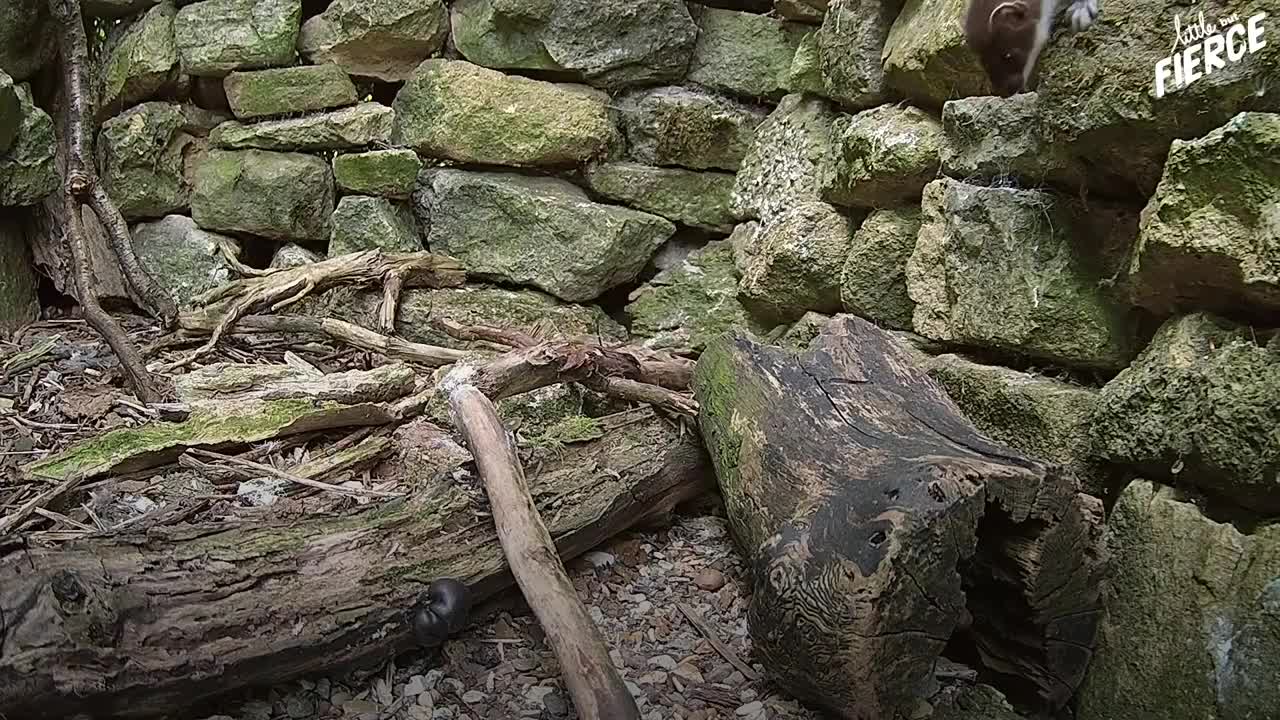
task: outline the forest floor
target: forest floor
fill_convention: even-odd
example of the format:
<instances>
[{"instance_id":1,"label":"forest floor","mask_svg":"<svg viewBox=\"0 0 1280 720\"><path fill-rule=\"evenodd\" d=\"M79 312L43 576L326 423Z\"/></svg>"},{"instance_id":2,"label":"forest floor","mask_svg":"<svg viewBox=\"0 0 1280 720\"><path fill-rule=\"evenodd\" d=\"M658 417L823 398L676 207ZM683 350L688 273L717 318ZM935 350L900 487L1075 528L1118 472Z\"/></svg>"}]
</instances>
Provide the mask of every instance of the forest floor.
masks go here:
<instances>
[{"instance_id":1,"label":"forest floor","mask_svg":"<svg viewBox=\"0 0 1280 720\"><path fill-rule=\"evenodd\" d=\"M688 719L799 720L821 718L758 678L762 667L752 659L746 621L749 585L715 497L673 515L669 525L624 533L567 564L571 579L610 646L611 654L647 720ZM470 627L439 650L403 655L377 668L339 676L314 677L228 699L199 713L238 720L333 718L368 720L478 720L574 718L553 651L515 588L475 611ZM0 346L0 477L15 478L21 466L112 428L135 426L153 417L119 388L119 365L108 347L81 320L54 318L30 326L13 341ZM91 486L87 502L58 514L32 518L25 532L29 542L53 545L112 528L146 509L133 507L108 483L99 491ZM326 344L259 335L230 337L208 361L281 362L287 351L328 372L369 366L370 354ZM35 484L0 482L0 518L38 491ZM308 448L264 443L261 461L287 465ZM124 324L134 341L145 347L159 336L156 329L136 316ZM203 519L216 519L233 497L216 494ZM161 477L127 480L154 489ZM157 360L175 351L159 351Z\"/></svg>"}]
</instances>

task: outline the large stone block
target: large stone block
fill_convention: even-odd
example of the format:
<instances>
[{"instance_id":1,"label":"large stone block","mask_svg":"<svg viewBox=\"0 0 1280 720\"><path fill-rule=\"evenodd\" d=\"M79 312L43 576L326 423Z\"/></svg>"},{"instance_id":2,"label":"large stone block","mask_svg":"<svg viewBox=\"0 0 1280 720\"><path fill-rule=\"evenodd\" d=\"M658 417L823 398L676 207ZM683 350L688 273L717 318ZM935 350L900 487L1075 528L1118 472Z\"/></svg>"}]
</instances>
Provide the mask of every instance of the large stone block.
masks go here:
<instances>
[{"instance_id":1,"label":"large stone block","mask_svg":"<svg viewBox=\"0 0 1280 720\"><path fill-rule=\"evenodd\" d=\"M98 84L98 117L107 117L143 100L151 99L159 91L175 79L178 57L174 31L176 10L172 2L162 2L149 9L143 15L109 34L104 66L96 77Z\"/></svg>"},{"instance_id":2,"label":"large stone block","mask_svg":"<svg viewBox=\"0 0 1280 720\"><path fill-rule=\"evenodd\" d=\"M375 102L365 102L351 107L294 118L246 123L230 121L213 128L209 141L216 147L227 149L241 149L254 148L267 150L300 151L340 150L389 145L395 121L393 109Z\"/></svg>"},{"instance_id":3,"label":"large stone block","mask_svg":"<svg viewBox=\"0 0 1280 720\"><path fill-rule=\"evenodd\" d=\"M795 320L806 312L833 313L841 308L840 279L852 236L863 218L860 213L850 218L827 203L814 202L798 205L782 213L772 222L762 224L751 241L739 286L739 298L752 314L765 323L780 324Z\"/></svg>"},{"instance_id":4,"label":"large stone block","mask_svg":"<svg viewBox=\"0 0 1280 720\"><path fill-rule=\"evenodd\" d=\"M12 333L36 319L39 308L36 291L37 280L32 259L27 244L23 218L11 210L0 214L0 336Z\"/></svg>"},{"instance_id":5,"label":"large stone block","mask_svg":"<svg viewBox=\"0 0 1280 720\"><path fill-rule=\"evenodd\" d=\"M186 156L195 139L184 131L187 119L179 105L160 102L148 102L134 107L104 123L97 143L98 165L103 185L121 213L128 219L159 217L185 211L189 206L190 186L185 169Z\"/></svg>"},{"instance_id":6,"label":"large stone block","mask_svg":"<svg viewBox=\"0 0 1280 720\"><path fill-rule=\"evenodd\" d=\"M224 246L238 254L240 244L235 239L200 229L192 218L180 215L170 215L155 221L135 224L131 229L133 246L152 278L183 307L189 307L197 296L222 285L238 277L221 253L220 248Z\"/></svg>"},{"instance_id":7,"label":"large stone block","mask_svg":"<svg viewBox=\"0 0 1280 720\"><path fill-rule=\"evenodd\" d=\"M334 209L334 186L329 164L321 158L309 155L255 150L229 151L214 149L195 162L191 204L192 216L202 228L215 231L256 235L277 240L300 240L327 241L330 234L332 213Z\"/></svg>"},{"instance_id":8,"label":"large stone block","mask_svg":"<svg viewBox=\"0 0 1280 720\"><path fill-rule=\"evenodd\" d=\"M888 91L882 63L882 51L899 8L898 0L843 0L832 5L826 13L821 27L815 35L822 78L826 96L836 101L849 110L857 111L878 105L886 100Z\"/></svg>"},{"instance_id":9,"label":"large stone block","mask_svg":"<svg viewBox=\"0 0 1280 720\"><path fill-rule=\"evenodd\" d=\"M942 125L936 118L918 108L886 105L835 120L832 127L833 151L823 159L819 171L820 194L823 200L838 205L872 208L892 207L916 200L927 183L939 176L941 148L947 143Z\"/></svg>"},{"instance_id":10,"label":"large stone block","mask_svg":"<svg viewBox=\"0 0 1280 720\"><path fill-rule=\"evenodd\" d=\"M988 96L994 92L974 52L968 48L964 34L964 22L970 0L907 0L889 32L884 51L884 67L888 84L895 90L914 101L928 107L938 107L948 100L972 96Z\"/></svg>"},{"instance_id":11,"label":"large stone block","mask_svg":"<svg viewBox=\"0 0 1280 720\"><path fill-rule=\"evenodd\" d=\"M922 219L919 207L911 206L897 209L877 210L868 215L853 236L840 278L840 298L844 309L888 328L906 330L911 329L915 305L909 295L906 282L906 266L914 250Z\"/></svg>"},{"instance_id":12,"label":"large stone block","mask_svg":"<svg viewBox=\"0 0 1280 720\"><path fill-rule=\"evenodd\" d=\"M1124 367L1136 351L1130 318L1123 305L1100 281L1118 272L1121 263L1114 249L1129 244L1137 218L1109 212L1101 203L1084 213L1071 202L1042 191L981 187L942 178L927 185L922 198L923 222L907 271L908 291L916 305L913 321L915 331L931 339L978 346L1073 367L1109 369Z\"/></svg>"},{"instance_id":13,"label":"large stone block","mask_svg":"<svg viewBox=\"0 0 1280 720\"><path fill-rule=\"evenodd\" d=\"M675 226L663 218L634 210L592 202L583 191L567 181L546 177L526 177L512 174L445 169L424 171L414 195L414 208L430 249L459 258L472 273L538 288L569 302L587 301L636 277L660 245L675 233Z\"/></svg>"},{"instance_id":14,"label":"large stone block","mask_svg":"<svg viewBox=\"0 0 1280 720\"><path fill-rule=\"evenodd\" d=\"M733 174L717 172L700 172L677 168L660 168L629 162L614 162L591 165L583 171L586 184L591 191L607 199L690 226L727 234L734 227L734 216L729 207L735 180Z\"/></svg>"},{"instance_id":15,"label":"large stone block","mask_svg":"<svg viewBox=\"0 0 1280 720\"><path fill-rule=\"evenodd\" d=\"M1199 140L1173 142L1161 181L1143 212L1130 275L1135 301L1163 315L1182 306L1223 311L1250 310L1261 316L1280 317L1280 113L1243 113Z\"/></svg>"},{"instance_id":16,"label":"large stone block","mask_svg":"<svg viewBox=\"0 0 1280 720\"><path fill-rule=\"evenodd\" d=\"M798 93L785 96L766 120L757 127L750 147L736 175L733 202L734 210L744 216L768 221L787 209L801 203L819 201L819 164L833 153L832 127L838 116L827 100Z\"/></svg>"},{"instance_id":17,"label":"large stone block","mask_svg":"<svg viewBox=\"0 0 1280 720\"><path fill-rule=\"evenodd\" d=\"M1123 492L1109 517L1107 539L1110 562L1106 614L1100 628L1098 644L1078 700L1077 719L1084 720L1239 720L1271 718L1280 704L1280 635L1276 631L1280 609L1280 525L1235 526L1221 518L1207 516L1190 496L1138 479Z\"/></svg>"},{"instance_id":18,"label":"large stone block","mask_svg":"<svg viewBox=\"0 0 1280 720\"><path fill-rule=\"evenodd\" d=\"M717 240L691 252L684 261L662 271L648 283L632 293L626 311L632 318L632 333L645 339L644 345L661 348L689 348L699 352L709 340L730 329L759 333L765 330L749 316L737 297L737 279L732 249L727 240Z\"/></svg>"},{"instance_id":19,"label":"large stone block","mask_svg":"<svg viewBox=\"0 0 1280 720\"><path fill-rule=\"evenodd\" d=\"M356 89L350 78L342 68L332 63L231 73L222 81L230 109L236 118L243 120L268 116L324 110L355 104L358 100Z\"/></svg>"},{"instance_id":20,"label":"large stone block","mask_svg":"<svg viewBox=\"0 0 1280 720\"><path fill-rule=\"evenodd\" d=\"M784 22L764 15L704 7L695 14L698 27L697 43L689 67L688 80L696 84L733 95L748 98L778 99L788 90L792 64L801 40L810 30L806 27Z\"/></svg>"},{"instance_id":21,"label":"large stone block","mask_svg":"<svg viewBox=\"0 0 1280 720\"><path fill-rule=\"evenodd\" d=\"M1280 338L1269 342L1255 330L1201 312L1168 320L1137 359L1104 387L1092 427L1101 456L1134 468L1154 479L1171 480L1198 488L1209 495L1227 499L1249 510L1269 514L1280 513L1280 433Z\"/></svg>"},{"instance_id":22,"label":"large stone block","mask_svg":"<svg viewBox=\"0 0 1280 720\"><path fill-rule=\"evenodd\" d=\"M663 87L629 92L619 97L617 103L629 155L634 159L645 164L662 166L673 165L696 169L736 170L751 147L755 128L768 116L764 109L701 90L679 87Z\"/></svg>"},{"instance_id":23,"label":"large stone block","mask_svg":"<svg viewBox=\"0 0 1280 720\"><path fill-rule=\"evenodd\" d=\"M57 34L53 29L47 0L4 0L0 5L0 70L13 78L18 83L28 80L43 66L56 56L58 44Z\"/></svg>"},{"instance_id":24,"label":"large stone block","mask_svg":"<svg viewBox=\"0 0 1280 720\"><path fill-rule=\"evenodd\" d=\"M406 149L389 149L355 153L342 153L333 158L333 173L339 189L348 193L407 199L413 190L422 162L414 151Z\"/></svg>"},{"instance_id":25,"label":"large stone block","mask_svg":"<svg viewBox=\"0 0 1280 720\"><path fill-rule=\"evenodd\" d=\"M204 0L179 8L174 21L174 35L181 71L187 75L221 77L235 70L256 69L293 64L301 14L301 0Z\"/></svg>"},{"instance_id":26,"label":"large stone block","mask_svg":"<svg viewBox=\"0 0 1280 720\"><path fill-rule=\"evenodd\" d=\"M423 62L398 93L393 104L396 113L395 140L427 156L464 162L516 166L574 165L598 155L617 142L618 134L608 113L609 98L605 93L581 85L559 84L506 75L467 62L435 59Z\"/></svg>"},{"instance_id":27,"label":"large stone block","mask_svg":"<svg viewBox=\"0 0 1280 720\"><path fill-rule=\"evenodd\" d=\"M299 52L312 63L336 63L351 75L374 78L386 82L406 81L419 63L438 52L443 46L448 34L448 14L443 0L334 0L322 13L308 19L301 29L297 42Z\"/></svg>"},{"instance_id":28,"label":"large stone block","mask_svg":"<svg viewBox=\"0 0 1280 720\"><path fill-rule=\"evenodd\" d=\"M332 218L332 232L328 250L329 257L371 249L379 249L389 252L413 252L423 250L423 245L417 234L412 215L407 207L399 203L394 203L384 198L361 196L345 196L338 202Z\"/></svg>"},{"instance_id":29,"label":"large stone block","mask_svg":"<svg viewBox=\"0 0 1280 720\"><path fill-rule=\"evenodd\" d=\"M17 134L9 151L0 155L0 206L20 206L33 204L59 187L60 180L55 165L56 142L53 120L41 109L33 103L29 88L24 84L16 87L15 91L19 101L22 119Z\"/></svg>"}]
</instances>

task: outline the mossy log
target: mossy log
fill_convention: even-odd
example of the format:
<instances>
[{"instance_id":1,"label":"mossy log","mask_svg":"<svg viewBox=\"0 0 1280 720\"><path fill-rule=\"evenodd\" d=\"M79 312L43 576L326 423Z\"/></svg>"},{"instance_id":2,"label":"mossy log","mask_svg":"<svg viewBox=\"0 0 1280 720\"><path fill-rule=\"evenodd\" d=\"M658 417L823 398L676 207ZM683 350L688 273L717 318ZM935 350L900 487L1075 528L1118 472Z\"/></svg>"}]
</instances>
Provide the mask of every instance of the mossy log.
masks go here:
<instances>
[{"instance_id":1,"label":"mossy log","mask_svg":"<svg viewBox=\"0 0 1280 720\"><path fill-rule=\"evenodd\" d=\"M1100 585L1104 569L1101 502L1079 491L1079 483L1063 467L1034 460L980 435L936 383L916 366L911 351L888 333L854 316L837 316L801 354L727 335L709 345L698 363L694 381L703 435L716 469L734 537L752 565L753 591L748 620L756 649L767 669L791 692L846 719L867 720L913 716L937 689L935 670L940 658L967 665L1025 712L1052 711L1065 705L1081 682L1091 655L1100 613Z\"/></svg>"},{"instance_id":2,"label":"mossy log","mask_svg":"<svg viewBox=\"0 0 1280 720\"><path fill-rule=\"evenodd\" d=\"M452 481L424 482L409 498L371 505L336 516L153 527L144 534L88 538L56 548L0 548L0 716L34 720L71 717L83 711L95 718L153 716L178 712L200 701L252 685L269 685L311 673L377 661L413 645L410 621L425 588L434 578L453 577L467 583L476 603L513 584L491 518L473 506L473 494ZM709 473L698 439L646 408L601 420L606 432L598 439L563 446L530 479L531 492L561 555L571 557L708 489Z\"/></svg>"}]
</instances>

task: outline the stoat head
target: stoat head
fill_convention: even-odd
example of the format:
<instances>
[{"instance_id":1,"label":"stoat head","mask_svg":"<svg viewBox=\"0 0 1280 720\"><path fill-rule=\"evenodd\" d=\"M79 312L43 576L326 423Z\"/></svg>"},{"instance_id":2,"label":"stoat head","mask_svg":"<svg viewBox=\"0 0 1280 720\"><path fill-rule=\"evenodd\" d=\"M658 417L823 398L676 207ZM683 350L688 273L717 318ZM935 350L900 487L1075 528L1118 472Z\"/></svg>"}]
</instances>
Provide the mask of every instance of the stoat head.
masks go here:
<instances>
[{"instance_id":1,"label":"stoat head","mask_svg":"<svg viewBox=\"0 0 1280 720\"><path fill-rule=\"evenodd\" d=\"M977 56L996 93L1002 97L1008 97L1022 91L1027 81L1028 64L1034 62L1038 49L1037 26L1040 18L1041 0L971 0L965 26L967 43Z\"/></svg>"}]
</instances>

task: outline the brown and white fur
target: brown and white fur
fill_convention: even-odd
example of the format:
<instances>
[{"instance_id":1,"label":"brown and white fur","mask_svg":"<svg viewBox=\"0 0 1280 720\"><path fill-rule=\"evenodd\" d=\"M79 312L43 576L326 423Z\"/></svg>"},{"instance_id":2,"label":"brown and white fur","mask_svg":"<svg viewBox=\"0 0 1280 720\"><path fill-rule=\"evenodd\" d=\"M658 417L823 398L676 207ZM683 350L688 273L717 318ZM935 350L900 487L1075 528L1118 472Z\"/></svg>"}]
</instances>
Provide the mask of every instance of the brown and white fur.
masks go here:
<instances>
[{"instance_id":1,"label":"brown and white fur","mask_svg":"<svg viewBox=\"0 0 1280 720\"><path fill-rule=\"evenodd\" d=\"M1040 54L1048 41L1058 15L1059 0L971 0L965 25L967 43L978 57L997 94L1005 98L1026 90ZM1090 27L1096 20L1099 13L1098 0L1072 0L1066 12L1073 31L1078 32Z\"/></svg>"}]
</instances>

